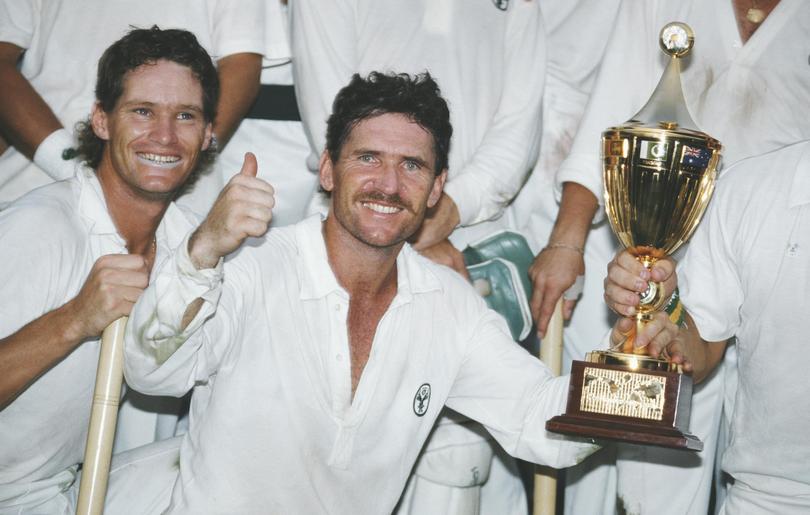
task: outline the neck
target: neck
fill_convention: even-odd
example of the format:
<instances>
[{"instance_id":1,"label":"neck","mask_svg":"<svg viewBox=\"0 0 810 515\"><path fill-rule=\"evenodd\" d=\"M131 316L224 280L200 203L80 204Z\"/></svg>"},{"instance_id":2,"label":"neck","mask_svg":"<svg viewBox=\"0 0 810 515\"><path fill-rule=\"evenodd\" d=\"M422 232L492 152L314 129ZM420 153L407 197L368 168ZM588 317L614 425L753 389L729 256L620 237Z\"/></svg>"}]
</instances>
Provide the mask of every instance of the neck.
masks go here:
<instances>
[{"instance_id":1,"label":"neck","mask_svg":"<svg viewBox=\"0 0 810 515\"><path fill-rule=\"evenodd\" d=\"M733 0L733 5L739 33L743 43L746 43L754 33L764 22L764 21L778 4L780 0Z\"/></svg>"},{"instance_id":2,"label":"neck","mask_svg":"<svg viewBox=\"0 0 810 515\"><path fill-rule=\"evenodd\" d=\"M375 296L389 294L396 291L397 285L397 276L396 259L404 243L384 248L376 248L359 241L341 227L334 216L329 216L323 225L323 233L330 266L339 283L350 295L359 294Z\"/></svg>"},{"instance_id":3,"label":"neck","mask_svg":"<svg viewBox=\"0 0 810 515\"><path fill-rule=\"evenodd\" d=\"M103 192L108 212L121 237L125 240L129 253L142 255L150 262L154 258L155 244L155 234L164 214L170 203L170 199L144 198L132 190L111 167L110 163L102 161L96 173Z\"/></svg>"}]
</instances>

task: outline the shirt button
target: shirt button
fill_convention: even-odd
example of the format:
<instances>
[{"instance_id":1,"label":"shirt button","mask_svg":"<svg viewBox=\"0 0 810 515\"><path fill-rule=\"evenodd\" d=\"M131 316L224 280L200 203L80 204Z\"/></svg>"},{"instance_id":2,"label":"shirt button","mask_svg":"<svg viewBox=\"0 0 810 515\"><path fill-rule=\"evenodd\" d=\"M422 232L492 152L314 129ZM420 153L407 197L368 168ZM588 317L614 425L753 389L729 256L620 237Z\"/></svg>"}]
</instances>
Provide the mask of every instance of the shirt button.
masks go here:
<instances>
[{"instance_id":1,"label":"shirt button","mask_svg":"<svg viewBox=\"0 0 810 515\"><path fill-rule=\"evenodd\" d=\"M342 362L342 354L336 354L335 359L340 362L341 360Z\"/></svg>"},{"instance_id":2,"label":"shirt button","mask_svg":"<svg viewBox=\"0 0 810 515\"><path fill-rule=\"evenodd\" d=\"M341 307L339 304L335 304L334 306L334 310L336 311L340 311Z\"/></svg>"}]
</instances>

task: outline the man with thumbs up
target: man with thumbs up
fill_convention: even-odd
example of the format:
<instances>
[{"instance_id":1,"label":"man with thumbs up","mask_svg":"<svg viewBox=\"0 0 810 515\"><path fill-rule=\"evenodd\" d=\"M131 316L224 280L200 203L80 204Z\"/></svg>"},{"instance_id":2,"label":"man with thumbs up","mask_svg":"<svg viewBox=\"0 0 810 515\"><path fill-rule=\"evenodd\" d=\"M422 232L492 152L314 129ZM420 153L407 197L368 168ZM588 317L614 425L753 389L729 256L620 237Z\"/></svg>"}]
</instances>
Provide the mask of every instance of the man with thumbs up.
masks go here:
<instances>
[{"instance_id":1,"label":"man with thumbs up","mask_svg":"<svg viewBox=\"0 0 810 515\"><path fill-rule=\"evenodd\" d=\"M371 73L366 79L356 75L337 96L328 123L326 149L320 159L320 185L333 196L329 213L263 234L271 221L272 189L256 177L252 156L224 189L205 221L167 259L132 311L125 346L125 375L130 385L146 393L178 396L195 387L191 427L180 448L179 475L167 513L391 513L438 415L445 405L483 424L509 453L551 466L567 466L585 458L596 446L547 435L544 421L564 410L568 378L554 378L542 363L513 342L506 324L458 274L419 255L405 242L419 229L428 209L439 201L446 178L451 127L448 108L431 76ZM470 466L456 480L476 484L486 471ZM206 410L195 409L204 397Z\"/></svg>"},{"instance_id":2,"label":"man with thumbs up","mask_svg":"<svg viewBox=\"0 0 810 515\"><path fill-rule=\"evenodd\" d=\"M80 154L85 164L74 178L44 186L22 197L0 213L0 262L8 272L0 285L0 466L0 512L62 514L73 513L78 483L76 476L84 451L99 352L99 336L111 321L128 314L148 282L153 264L165 258L168 249L177 246L195 221L175 206L173 200L206 160L219 89L216 71L208 54L189 31L153 29L134 30L108 48L99 62L96 105L82 132ZM108 513L149 513L138 501L154 502L149 486L164 480L164 488L171 485L176 471L170 466L165 477L156 468L148 471L152 483L137 480L139 495L132 496L121 490L114 466L107 498Z\"/></svg>"}]
</instances>

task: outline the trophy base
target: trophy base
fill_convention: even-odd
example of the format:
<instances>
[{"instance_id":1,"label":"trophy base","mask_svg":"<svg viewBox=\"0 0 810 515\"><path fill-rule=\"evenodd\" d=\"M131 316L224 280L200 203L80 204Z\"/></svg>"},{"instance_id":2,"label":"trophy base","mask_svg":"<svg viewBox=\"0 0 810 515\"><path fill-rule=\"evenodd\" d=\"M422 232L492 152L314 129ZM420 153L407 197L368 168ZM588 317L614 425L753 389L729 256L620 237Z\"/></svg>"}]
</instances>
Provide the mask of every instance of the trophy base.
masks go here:
<instances>
[{"instance_id":1,"label":"trophy base","mask_svg":"<svg viewBox=\"0 0 810 515\"><path fill-rule=\"evenodd\" d=\"M599 438L646 445L653 445L685 450L700 451L704 444L696 437L688 433L692 388L691 377L682 373L678 365L645 356L602 351L589 353L584 361L573 361L566 414L548 420L546 427L549 431L582 437Z\"/></svg>"},{"instance_id":2,"label":"trophy base","mask_svg":"<svg viewBox=\"0 0 810 515\"><path fill-rule=\"evenodd\" d=\"M583 417L560 415L549 420L546 425L546 429L552 432L581 437L604 439L636 444L657 446L684 450L699 451L703 450L703 444L696 436L681 431L675 428L655 427L612 421L604 421Z\"/></svg>"}]
</instances>

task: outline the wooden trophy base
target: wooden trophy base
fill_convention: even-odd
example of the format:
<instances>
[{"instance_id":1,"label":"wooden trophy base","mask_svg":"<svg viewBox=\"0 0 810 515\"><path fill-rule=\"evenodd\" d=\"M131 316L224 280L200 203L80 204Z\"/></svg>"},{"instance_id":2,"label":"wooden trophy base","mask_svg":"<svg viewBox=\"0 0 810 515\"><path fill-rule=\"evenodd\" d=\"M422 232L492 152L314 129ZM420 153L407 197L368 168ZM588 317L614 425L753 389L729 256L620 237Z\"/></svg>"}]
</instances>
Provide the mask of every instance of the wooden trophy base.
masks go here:
<instances>
[{"instance_id":1,"label":"wooden trophy base","mask_svg":"<svg viewBox=\"0 0 810 515\"><path fill-rule=\"evenodd\" d=\"M676 366L664 361L642 356L628 355L609 351L589 353L585 361L573 361L566 414L554 417L547 422L546 427L549 431L581 437L596 438L694 451L702 451L703 443L696 437L688 433L692 388L691 377L680 372Z\"/></svg>"}]
</instances>

